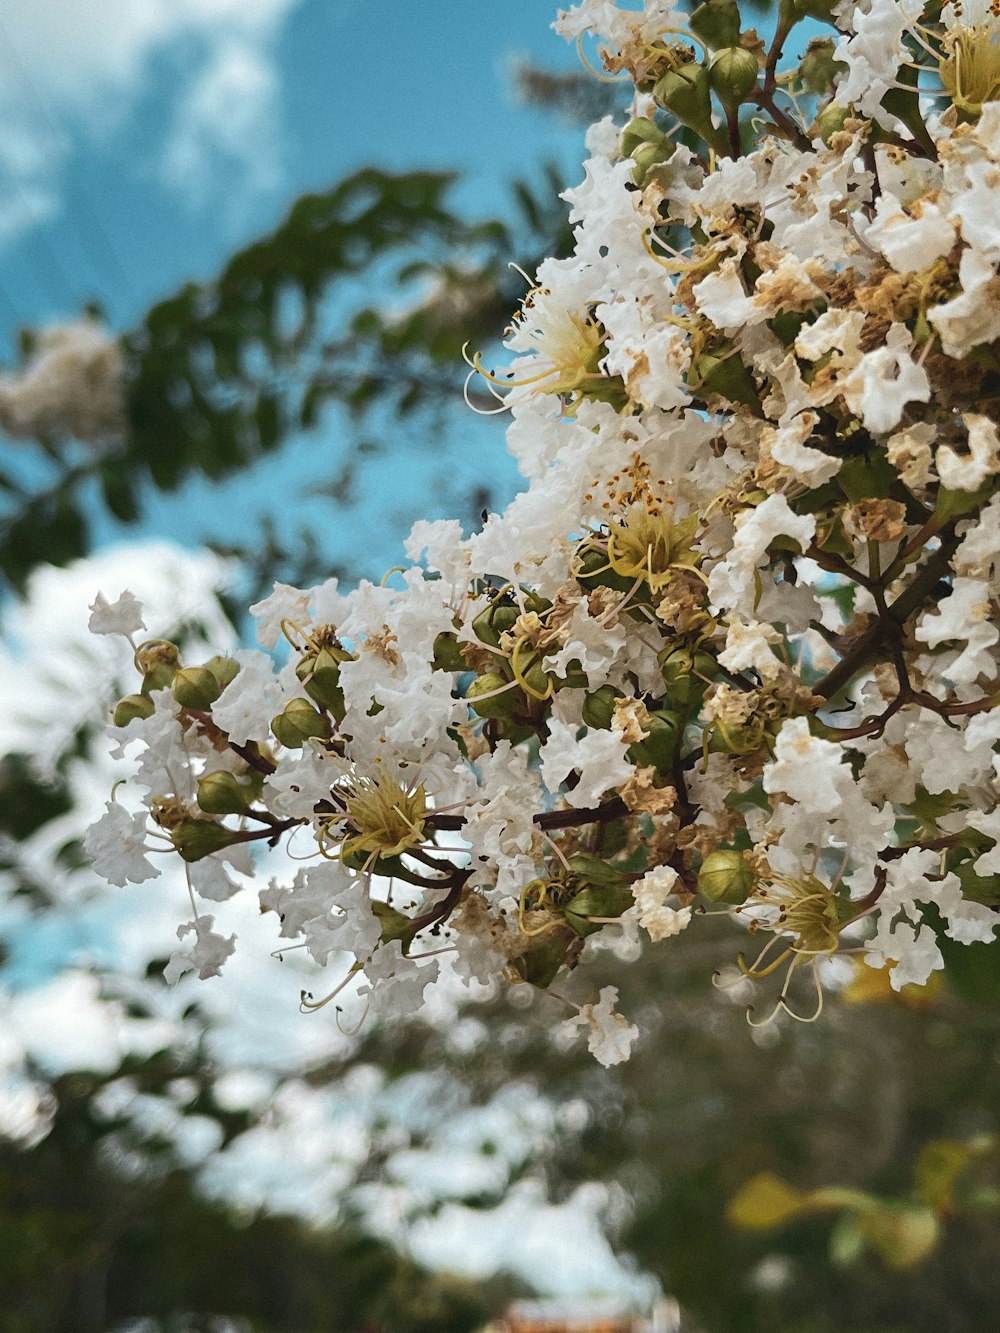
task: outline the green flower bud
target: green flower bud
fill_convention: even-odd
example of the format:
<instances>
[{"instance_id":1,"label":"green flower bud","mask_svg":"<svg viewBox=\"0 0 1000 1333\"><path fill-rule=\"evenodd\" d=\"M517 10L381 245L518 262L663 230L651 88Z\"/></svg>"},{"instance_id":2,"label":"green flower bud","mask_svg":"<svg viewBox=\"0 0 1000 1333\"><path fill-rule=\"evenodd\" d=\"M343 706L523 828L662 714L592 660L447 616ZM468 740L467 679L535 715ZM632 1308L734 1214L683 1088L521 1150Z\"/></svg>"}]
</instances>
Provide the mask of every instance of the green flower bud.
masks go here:
<instances>
[{"instance_id":1,"label":"green flower bud","mask_svg":"<svg viewBox=\"0 0 1000 1333\"><path fill-rule=\"evenodd\" d=\"M621 885L622 875L620 870L606 861L602 857L586 852L576 852L569 857L569 864L575 874L580 880L602 885Z\"/></svg>"},{"instance_id":2,"label":"green flower bud","mask_svg":"<svg viewBox=\"0 0 1000 1333\"><path fill-rule=\"evenodd\" d=\"M466 693L467 701L475 713L482 718L510 718L517 710L517 702L514 697L515 691L511 687L511 682L497 672L487 672L472 681ZM482 695L490 695L493 697L481 698ZM492 693L502 689L503 693Z\"/></svg>"},{"instance_id":3,"label":"green flower bud","mask_svg":"<svg viewBox=\"0 0 1000 1333\"><path fill-rule=\"evenodd\" d=\"M741 18L737 0L706 0L692 12L689 21L690 30L712 48L735 47L740 38Z\"/></svg>"},{"instance_id":4,"label":"green flower bud","mask_svg":"<svg viewBox=\"0 0 1000 1333\"><path fill-rule=\"evenodd\" d=\"M710 79L712 88L726 107L731 109L739 106L756 86L760 70L757 59L751 52L737 46L732 46L719 51L710 65Z\"/></svg>"},{"instance_id":5,"label":"green flower bud","mask_svg":"<svg viewBox=\"0 0 1000 1333\"><path fill-rule=\"evenodd\" d=\"M498 598L485 607L472 621L473 632L482 644L495 648L499 646L500 635L512 628L519 614L519 609L515 604L504 601Z\"/></svg>"},{"instance_id":6,"label":"green flower bud","mask_svg":"<svg viewBox=\"0 0 1000 1333\"><path fill-rule=\"evenodd\" d=\"M520 675L530 690L534 692L535 697L545 696L549 690L552 679L544 670L542 666L542 659L544 654L539 652L531 655L519 663Z\"/></svg>"},{"instance_id":7,"label":"green flower bud","mask_svg":"<svg viewBox=\"0 0 1000 1333\"><path fill-rule=\"evenodd\" d=\"M680 648L661 654L661 670L671 706L679 710L686 710L697 700L701 698L709 682L714 678L717 668L715 661L710 655L702 651Z\"/></svg>"},{"instance_id":8,"label":"green flower bud","mask_svg":"<svg viewBox=\"0 0 1000 1333\"><path fill-rule=\"evenodd\" d=\"M640 145L649 144L661 147L666 143L672 152L672 146L667 136L658 128L654 122L644 117L637 117L630 121L628 125L622 130L619 141L620 154L625 158L632 158Z\"/></svg>"},{"instance_id":9,"label":"green flower bud","mask_svg":"<svg viewBox=\"0 0 1000 1333\"><path fill-rule=\"evenodd\" d=\"M291 700L282 713L271 720L271 730L276 739L286 748L295 749L302 748L304 741L314 737L326 738L330 733L329 721L307 700L299 698Z\"/></svg>"},{"instance_id":10,"label":"green flower bud","mask_svg":"<svg viewBox=\"0 0 1000 1333\"><path fill-rule=\"evenodd\" d=\"M628 749L628 755L632 763L645 766L651 765L661 771L669 771L673 765L682 730L681 721L677 715L664 709L650 714L649 734L641 741L635 743Z\"/></svg>"},{"instance_id":11,"label":"green flower bud","mask_svg":"<svg viewBox=\"0 0 1000 1333\"><path fill-rule=\"evenodd\" d=\"M211 658L202 665L209 671L215 676L221 693L236 677L240 670L240 664L230 657L218 655Z\"/></svg>"},{"instance_id":12,"label":"green flower bud","mask_svg":"<svg viewBox=\"0 0 1000 1333\"><path fill-rule=\"evenodd\" d=\"M681 66L663 76L654 87L653 96L658 105L669 111L679 120L690 128L718 153L727 153L728 145L712 121L711 88L708 71L704 66L691 63Z\"/></svg>"},{"instance_id":13,"label":"green flower bud","mask_svg":"<svg viewBox=\"0 0 1000 1333\"><path fill-rule=\"evenodd\" d=\"M461 646L455 633L443 631L436 636L433 647L432 667L436 670L451 672L460 672L467 671L469 667L461 651Z\"/></svg>"},{"instance_id":14,"label":"green flower bud","mask_svg":"<svg viewBox=\"0 0 1000 1333\"><path fill-rule=\"evenodd\" d=\"M244 814L249 809L258 793L254 788L261 784L248 784L241 782L231 771L219 770L207 774L197 781L197 803L202 810L210 814Z\"/></svg>"},{"instance_id":15,"label":"green flower bud","mask_svg":"<svg viewBox=\"0 0 1000 1333\"><path fill-rule=\"evenodd\" d=\"M582 710L582 720L589 727L604 730L610 729L616 700L623 697L622 692L612 685L604 685L585 698Z\"/></svg>"},{"instance_id":16,"label":"green flower bud","mask_svg":"<svg viewBox=\"0 0 1000 1333\"><path fill-rule=\"evenodd\" d=\"M123 727L136 718L148 718L154 712L155 706L152 700L141 694L130 694L119 701L115 707L113 714L114 726Z\"/></svg>"},{"instance_id":17,"label":"green flower bud","mask_svg":"<svg viewBox=\"0 0 1000 1333\"><path fill-rule=\"evenodd\" d=\"M824 144L828 144L834 135L841 132L850 114L849 110L830 101L819 113L808 131L811 139L820 138Z\"/></svg>"},{"instance_id":18,"label":"green flower bud","mask_svg":"<svg viewBox=\"0 0 1000 1333\"><path fill-rule=\"evenodd\" d=\"M756 885L756 877L743 853L734 849L719 849L708 854L704 859L698 875L697 887L699 892L710 901L737 904L745 902Z\"/></svg>"},{"instance_id":19,"label":"green flower bud","mask_svg":"<svg viewBox=\"0 0 1000 1333\"><path fill-rule=\"evenodd\" d=\"M173 828L169 830L169 835L175 848L186 862L195 862L213 853L233 845L241 840L241 834L212 820L185 817L179 820Z\"/></svg>"},{"instance_id":20,"label":"green flower bud","mask_svg":"<svg viewBox=\"0 0 1000 1333\"><path fill-rule=\"evenodd\" d=\"M175 644L161 640L153 640L139 646L135 656L137 665L143 676L142 693L147 694L153 690L166 688L171 684L173 677L180 665L180 654Z\"/></svg>"},{"instance_id":21,"label":"green flower bud","mask_svg":"<svg viewBox=\"0 0 1000 1333\"><path fill-rule=\"evenodd\" d=\"M606 551L590 546L583 546L578 549L575 565L575 574L579 583L588 589L598 586L606 586L618 591L628 591L635 581L617 573L610 567Z\"/></svg>"},{"instance_id":22,"label":"green flower bud","mask_svg":"<svg viewBox=\"0 0 1000 1333\"><path fill-rule=\"evenodd\" d=\"M632 174L633 182L640 186L644 185L648 172L653 168L666 162L673 154L674 149L672 145L667 151L655 144L648 143L640 146L630 155L635 163L635 169Z\"/></svg>"},{"instance_id":23,"label":"green flower bud","mask_svg":"<svg viewBox=\"0 0 1000 1333\"><path fill-rule=\"evenodd\" d=\"M837 75L845 70L846 66L834 58L835 44L831 38L811 40L800 64L798 73L806 91L817 96L825 95L832 88Z\"/></svg>"},{"instance_id":24,"label":"green flower bud","mask_svg":"<svg viewBox=\"0 0 1000 1333\"><path fill-rule=\"evenodd\" d=\"M617 885L587 885L567 903L564 910L567 923L578 935L586 936L600 929L607 919L616 919L634 905L635 899L630 889ZM591 918L602 918L593 922Z\"/></svg>"},{"instance_id":25,"label":"green flower bud","mask_svg":"<svg viewBox=\"0 0 1000 1333\"><path fill-rule=\"evenodd\" d=\"M331 646L325 646L315 652L311 652L303 656L296 668L296 674L310 698L322 708L326 709L338 720L342 720L346 711L346 704L340 684L340 669L342 662L353 660L353 655Z\"/></svg>"},{"instance_id":26,"label":"green flower bud","mask_svg":"<svg viewBox=\"0 0 1000 1333\"><path fill-rule=\"evenodd\" d=\"M207 710L220 697L221 689L216 677L207 667L188 667L179 669L174 675L171 686L176 701L184 707L199 710Z\"/></svg>"},{"instance_id":27,"label":"green flower bud","mask_svg":"<svg viewBox=\"0 0 1000 1333\"><path fill-rule=\"evenodd\" d=\"M567 941L562 931L549 931L523 953L511 961L511 979L525 982L543 989L551 983L566 959ZM567 930L566 935L569 940L573 938Z\"/></svg>"}]
</instances>

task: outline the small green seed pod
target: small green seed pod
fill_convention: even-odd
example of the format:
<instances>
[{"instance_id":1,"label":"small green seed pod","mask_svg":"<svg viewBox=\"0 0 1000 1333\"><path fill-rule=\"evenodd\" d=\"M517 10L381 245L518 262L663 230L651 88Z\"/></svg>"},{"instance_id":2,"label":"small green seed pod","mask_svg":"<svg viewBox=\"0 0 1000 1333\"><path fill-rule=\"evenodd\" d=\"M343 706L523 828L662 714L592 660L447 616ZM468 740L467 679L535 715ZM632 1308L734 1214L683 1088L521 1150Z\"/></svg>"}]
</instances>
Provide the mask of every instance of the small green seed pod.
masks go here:
<instances>
[{"instance_id":1,"label":"small green seed pod","mask_svg":"<svg viewBox=\"0 0 1000 1333\"><path fill-rule=\"evenodd\" d=\"M120 700L115 707L113 714L114 726L123 727L136 718L147 718L152 715L155 709L154 703L148 696L140 694L131 694Z\"/></svg>"},{"instance_id":2,"label":"small green seed pod","mask_svg":"<svg viewBox=\"0 0 1000 1333\"><path fill-rule=\"evenodd\" d=\"M232 845L241 839L240 833L212 820L184 817L169 832L172 843L183 859L188 862L195 862L213 853Z\"/></svg>"},{"instance_id":3,"label":"small green seed pod","mask_svg":"<svg viewBox=\"0 0 1000 1333\"><path fill-rule=\"evenodd\" d=\"M285 747L291 749L301 749L306 740L314 737L323 738L330 734L329 721L307 700L299 698L291 700L282 713L273 718L271 722L271 730L276 739Z\"/></svg>"},{"instance_id":4,"label":"small green seed pod","mask_svg":"<svg viewBox=\"0 0 1000 1333\"><path fill-rule=\"evenodd\" d=\"M750 52L736 45L719 51L714 58L710 67L710 79L712 88L724 106L730 109L736 108L747 99L752 90L756 87L760 70L756 57Z\"/></svg>"},{"instance_id":5,"label":"small green seed pod","mask_svg":"<svg viewBox=\"0 0 1000 1333\"><path fill-rule=\"evenodd\" d=\"M744 903L756 885L756 878L743 853L735 849L719 849L708 854L704 859L698 875L697 887L699 892L710 901L737 904Z\"/></svg>"},{"instance_id":6,"label":"small green seed pod","mask_svg":"<svg viewBox=\"0 0 1000 1333\"><path fill-rule=\"evenodd\" d=\"M471 708L480 718L510 718L516 710L516 703L513 697L514 691L511 687L511 682L497 672L487 672L474 679L469 686L466 697ZM503 693L493 693L502 689Z\"/></svg>"},{"instance_id":7,"label":"small green seed pod","mask_svg":"<svg viewBox=\"0 0 1000 1333\"><path fill-rule=\"evenodd\" d=\"M171 686L174 697L181 706L197 710L208 710L221 694L221 688L215 675L206 667L188 667L179 669L174 675Z\"/></svg>"},{"instance_id":8,"label":"small green seed pod","mask_svg":"<svg viewBox=\"0 0 1000 1333\"><path fill-rule=\"evenodd\" d=\"M220 655L216 655L205 662L203 666L214 675L219 685L220 692L226 688L236 677L241 669L239 663L232 658Z\"/></svg>"},{"instance_id":9,"label":"small green seed pod","mask_svg":"<svg viewBox=\"0 0 1000 1333\"><path fill-rule=\"evenodd\" d=\"M254 793L252 786L241 783L234 774L226 770L220 770L204 775L197 783L197 801L200 808L208 814L244 814L253 803Z\"/></svg>"}]
</instances>

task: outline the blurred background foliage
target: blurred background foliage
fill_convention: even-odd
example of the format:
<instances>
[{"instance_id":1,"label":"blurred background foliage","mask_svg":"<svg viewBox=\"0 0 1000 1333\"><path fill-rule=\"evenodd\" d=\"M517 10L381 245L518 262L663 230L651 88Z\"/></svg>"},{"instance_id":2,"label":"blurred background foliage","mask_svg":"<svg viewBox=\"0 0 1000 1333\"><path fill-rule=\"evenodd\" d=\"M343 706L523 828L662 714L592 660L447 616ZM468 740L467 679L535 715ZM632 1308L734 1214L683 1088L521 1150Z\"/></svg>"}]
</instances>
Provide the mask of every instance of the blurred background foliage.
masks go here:
<instances>
[{"instance_id":1,"label":"blurred background foliage","mask_svg":"<svg viewBox=\"0 0 1000 1333\"><path fill-rule=\"evenodd\" d=\"M461 1021L475 1038L455 1043L453 1025L423 1024L362 1032L348 1056L306 1071L312 1088L344 1083L352 1069L376 1067L390 1088L432 1071L444 1121L470 1107L488 1107L512 1087L544 1108L549 1131L490 1186L459 1196L472 1225L521 1180L540 1180L554 1203L594 1180L608 1189L607 1229L617 1253L679 1299L688 1328L718 1333L960 1333L992 1327L1000 1304L995 1140L1000 1092L999 982L984 945L951 949L945 981L930 994L895 996L878 984L850 981L814 1026L774 1025L751 1038L740 1003L704 985L708 972L733 966L735 945L727 921L649 951L628 973L628 1010L646 1034L629 1064L605 1071L583 1055L552 1050L550 1000L518 990L471 1007ZM63 438L37 442L47 464L42 483L0 474L0 570L18 593L39 564L68 564L90 551L96 505L127 525L139 524L150 488L175 489L194 471L218 481L279 450L304 430L321 434L331 404L345 408L352 426L321 484L334 512L357 499L352 480L359 450L405 425L434 445L461 412L461 346L494 344L525 288L510 259L530 273L544 255L565 253L570 240L553 170L513 184L505 217L469 224L449 204L453 175L368 169L296 203L276 231L235 255L213 283L186 285L122 338L127 378L126 426L118 437L86 445ZM476 1329L525 1286L509 1276L473 1281L432 1274L371 1233L347 1194L341 1222L320 1230L294 1217L236 1210L207 1196L174 1144L109 1111L104 1093L123 1079L151 1098L185 1083L183 1114L215 1122L220 1150L253 1130L261 1114L229 1111L212 1096L218 1071L199 1039L198 1006L186 1015L193 1043L99 1075L85 1069L53 1079L35 1070L47 1093L46 1130L32 1142L0 1144L0 1325L6 1333L101 1333L147 1315L162 1329L209 1330L213 1316L229 1315L252 1333ZM18 849L71 812L70 787L35 775L24 755L0 763L0 857L13 888L42 919L60 892ZM278 577L303 584L332 573L314 534L293 545L266 531L235 550L256 590ZM524 96L584 121L615 107L615 86L523 66L515 74ZM429 1148L433 1135L381 1125L373 1134L354 1189L383 1181L395 1153ZM143 1013L144 997L110 977L107 994ZM465 520L504 496L469 493ZM79 865L79 846L71 838L58 850L63 866ZM81 731L75 753L85 754L94 736Z\"/></svg>"}]
</instances>

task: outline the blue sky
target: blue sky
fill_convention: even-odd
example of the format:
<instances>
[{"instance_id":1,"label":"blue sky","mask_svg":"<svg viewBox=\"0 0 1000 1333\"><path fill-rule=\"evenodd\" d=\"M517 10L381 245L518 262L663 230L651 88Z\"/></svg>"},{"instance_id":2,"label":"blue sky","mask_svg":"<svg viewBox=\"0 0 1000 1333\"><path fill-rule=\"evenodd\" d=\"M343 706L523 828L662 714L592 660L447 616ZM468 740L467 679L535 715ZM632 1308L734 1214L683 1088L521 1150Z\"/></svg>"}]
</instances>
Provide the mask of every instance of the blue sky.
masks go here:
<instances>
[{"instance_id":1,"label":"blue sky","mask_svg":"<svg viewBox=\"0 0 1000 1333\"><path fill-rule=\"evenodd\" d=\"M377 7L363 0L45 0L5 0L0 15L0 235L4 325L64 315L88 297L99 297L120 327L188 276L211 276L231 249L274 224L295 197L368 163L399 169L428 165L460 168L470 176L460 198L471 211L487 213L503 203L503 181L548 155L568 164L579 159L580 133L513 101L506 69L518 52L570 69L576 56L548 27L555 10L546 0L520 0L492 11L455 0L420 6L394 0Z\"/></svg>"},{"instance_id":2,"label":"blue sky","mask_svg":"<svg viewBox=\"0 0 1000 1333\"><path fill-rule=\"evenodd\" d=\"M578 69L576 53L549 29L556 7L547 0L520 0L495 8L448 0L425 6L394 0L377 7L366 0L45 0L3 0L0 25L0 346L10 347L14 329L72 315L89 299L99 300L113 328L125 330L154 302L190 278L210 278L234 249L274 226L299 194L326 186L359 166L459 168L466 177L455 199L471 215L494 215L505 207L507 181L551 158L574 180L582 157L582 131L514 100L509 66L520 54L554 68ZM332 418L308 440L294 441L284 457L215 488L196 480L176 496L150 495L142 535L169 535L191 546L206 539L241 542L263 514L272 514L286 539L305 523L322 533L331 558L358 554L357 522L318 498L302 500L303 490L336 474L339 452L337 420ZM364 568L375 574L399 558L399 542L416 516L446 516L482 475L501 505L517 483L513 467L503 456L502 423L463 419L444 451L385 451L370 460L359 482L360 496L380 495L379 524L366 524ZM132 533L103 522L97 531L104 543L126 540Z\"/></svg>"}]
</instances>

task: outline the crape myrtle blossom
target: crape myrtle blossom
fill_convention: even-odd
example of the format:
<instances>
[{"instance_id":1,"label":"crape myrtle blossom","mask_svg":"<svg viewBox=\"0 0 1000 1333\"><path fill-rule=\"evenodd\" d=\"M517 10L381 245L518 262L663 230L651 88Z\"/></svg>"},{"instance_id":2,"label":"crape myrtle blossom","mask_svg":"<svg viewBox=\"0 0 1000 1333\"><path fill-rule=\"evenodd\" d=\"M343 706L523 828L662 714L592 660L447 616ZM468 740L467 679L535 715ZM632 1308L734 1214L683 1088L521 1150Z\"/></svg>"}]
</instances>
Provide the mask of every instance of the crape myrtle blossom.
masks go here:
<instances>
[{"instance_id":1,"label":"crape myrtle blossom","mask_svg":"<svg viewBox=\"0 0 1000 1333\"><path fill-rule=\"evenodd\" d=\"M506 335L507 366L468 353L472 372L511 420L508 438L527 487L467 538L455 522L416 523L406 547L411 565L377 585L277 588L255 608L262 647L289 646L282 666L258 648L191 662L160 640L133 643L141 685L115 709L116 738L139 768L89 837L96 863L119 882L148 875L147 846L173 847L188 866L195 906L172 970L215 971L235 944L196 903L229 892L225 863L289 839L304 868L261 892L261 906L331 979L303 1002L319 1009L351 980L353 1000L383 1022L422 1003L448 954L458 975L476 984L495 978L547 988L603 1064L623 1060L640 1034L617 1010L619 987L594 992L585 964L596 942L678 948L707 912L731 915L749 980L777 988L765 1012L812 1020L822 1007L822 961L845 950L901 988L943 966L940 936L962 944L994 940L1000 857L1000 509L1000 238L993 201L1000 176L1000 21L991 5L783 0L770 49L745 25L737 4L621 6L590 0L561 15L556 27L636 87L631 120L592 128L582 185L567 193L575 251L541 265ZM95 630L137 635L139 611L127 596L95 602ZM831 37L783 63L787 34L803 16L831 23Z\"/></svg>"}]
</instances>

